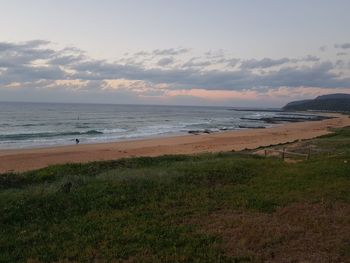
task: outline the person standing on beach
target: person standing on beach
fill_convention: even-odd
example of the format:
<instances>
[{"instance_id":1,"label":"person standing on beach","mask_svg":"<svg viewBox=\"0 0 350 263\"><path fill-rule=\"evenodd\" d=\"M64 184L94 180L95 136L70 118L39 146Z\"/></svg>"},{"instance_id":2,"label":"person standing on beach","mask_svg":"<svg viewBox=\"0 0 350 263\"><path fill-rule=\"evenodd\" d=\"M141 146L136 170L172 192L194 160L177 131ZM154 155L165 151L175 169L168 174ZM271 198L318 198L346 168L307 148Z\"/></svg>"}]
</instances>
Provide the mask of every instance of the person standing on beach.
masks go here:
<instances>
[{"instance_id":1,"label":"person standing on beach","mask_svg":"<svg viewBox=\"0 0 350 263\"><path fill-rule=\"evenodd\" d=\"M76 144L79 144L80 142L78 138L75 139Z\"/></svg>"}]
</instances>

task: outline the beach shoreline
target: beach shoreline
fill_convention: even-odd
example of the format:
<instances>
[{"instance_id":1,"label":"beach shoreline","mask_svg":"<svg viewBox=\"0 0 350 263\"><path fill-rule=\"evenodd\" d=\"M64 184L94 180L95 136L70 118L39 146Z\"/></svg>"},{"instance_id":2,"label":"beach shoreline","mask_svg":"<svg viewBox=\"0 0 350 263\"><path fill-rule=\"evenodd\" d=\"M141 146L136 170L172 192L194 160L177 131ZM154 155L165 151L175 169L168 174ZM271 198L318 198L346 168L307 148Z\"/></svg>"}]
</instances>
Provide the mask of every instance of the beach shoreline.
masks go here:
<instances>
[{"instance_id":1,"label":"beach shoreline","mask_svg":"<svg viewBox=\"0 0 350 263\"><path fill-rule=\"evenodd\" d=\"M35 148L0 150L0 173L17 172L22 172L46 167L52 165L70 163L85 163L95 161L101 161L112 160L129 157L151 156L149 157L171 154L197 154L209 152L238 151L245 149L255 149L261 147L300 140L309 139L330 133L329 129L350 126L350 119L348 115L334 114L322 114L333 116L334 118L317 121L309 121L283 124L264 129L251 129L232 131L226 131L217 133L194 135L179 135L167 137L161 137L104 143L84 144L65 146L58 146L42 148Z\"/></svg>"}]
</instances>

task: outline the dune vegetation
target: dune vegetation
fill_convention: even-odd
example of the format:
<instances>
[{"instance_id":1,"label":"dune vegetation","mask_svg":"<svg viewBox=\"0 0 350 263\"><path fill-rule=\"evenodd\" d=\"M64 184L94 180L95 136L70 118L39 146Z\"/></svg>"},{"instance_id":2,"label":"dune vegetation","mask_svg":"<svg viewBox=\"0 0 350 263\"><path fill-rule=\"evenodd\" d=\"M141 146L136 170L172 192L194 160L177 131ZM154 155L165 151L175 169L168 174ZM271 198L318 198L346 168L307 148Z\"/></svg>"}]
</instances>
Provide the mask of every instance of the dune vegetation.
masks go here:
<instances>
[{"instance_id":1,"label":"dune vegetation","mask_svg":"<svg viewBox=\"0 0 350 263\"><path fill-rule=\"evenodd\" d=\"M283 162L280 158L255 155L253 151L231 152L190 156L166 156L151 158L134 158L84 164L70 164L53 166L39 170L18 174L4 174L0 176L0 262L266 262L296 262L300 261L321 262L345 262L350 260L350 127L336 130L333 134L302 142L295 142L285 146L295 150L312 147L311 159Z\"/></svg>"}]
</instances>

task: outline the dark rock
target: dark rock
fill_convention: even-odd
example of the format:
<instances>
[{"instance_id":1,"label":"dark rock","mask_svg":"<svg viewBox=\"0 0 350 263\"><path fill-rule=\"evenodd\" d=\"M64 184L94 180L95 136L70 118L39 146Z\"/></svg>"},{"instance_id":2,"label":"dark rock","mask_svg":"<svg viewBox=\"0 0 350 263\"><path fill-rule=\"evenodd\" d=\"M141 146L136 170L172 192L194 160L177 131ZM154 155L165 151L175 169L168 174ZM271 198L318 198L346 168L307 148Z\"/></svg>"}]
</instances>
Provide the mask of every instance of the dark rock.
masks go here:
<instances>
[{"instance_id":1,"label":"dark rock","mask_svg":"<svg viewBox=\"0 0 350 263\"><path fill-rule=\"evenodd\" d=\"M191 130L187 132L190 134L198 135L202 132L201 131L195 130Z\"/></svg>"}]
</instances>

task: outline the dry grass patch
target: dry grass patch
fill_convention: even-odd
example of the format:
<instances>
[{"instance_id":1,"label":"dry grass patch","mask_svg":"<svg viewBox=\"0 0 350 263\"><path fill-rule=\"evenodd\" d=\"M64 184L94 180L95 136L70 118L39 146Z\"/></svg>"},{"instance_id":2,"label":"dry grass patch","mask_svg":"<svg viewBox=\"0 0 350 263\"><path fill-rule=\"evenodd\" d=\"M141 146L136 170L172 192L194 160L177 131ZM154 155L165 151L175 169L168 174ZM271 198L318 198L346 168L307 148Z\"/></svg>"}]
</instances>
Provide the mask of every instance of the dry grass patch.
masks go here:
<instances>
[{"instance_id":1,"label":"dry grass patch","mask_svg":"<svg viewBox=\"0 0 350 263\"><path fill-rule=\"evenodd\" d=\"M316 204L296 203L279 209L275 212L270 214L256 212L242 211L222 211L212 214L200 223L205 231L216 235L222 237L223 241L223 248L229 256L245 259L248 261L263 262L350 262L350 205L345 203L325 204Z\"/></svg>"}]
</instances>

